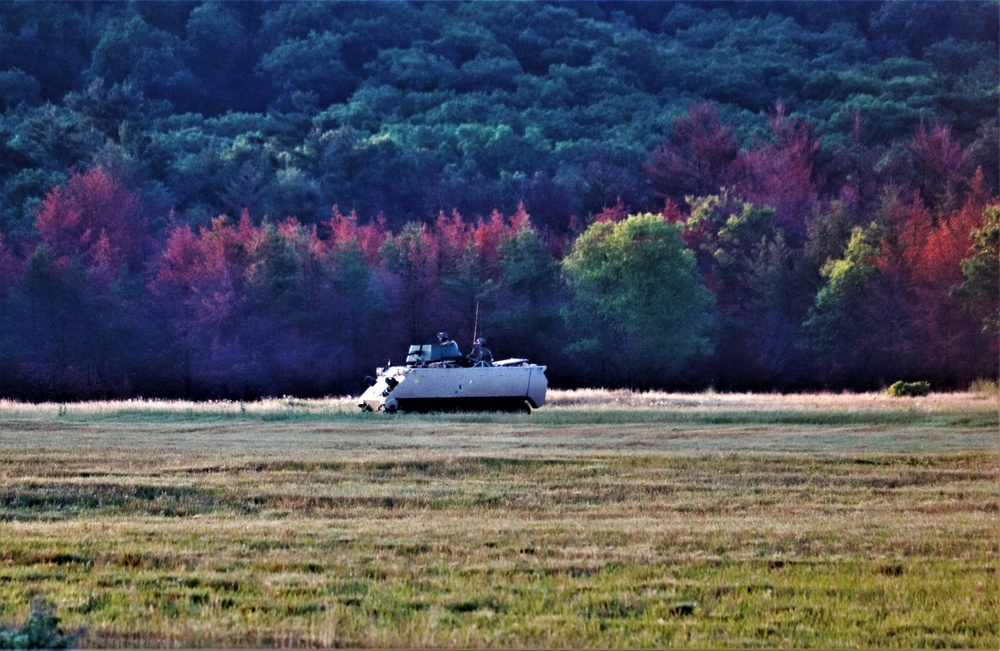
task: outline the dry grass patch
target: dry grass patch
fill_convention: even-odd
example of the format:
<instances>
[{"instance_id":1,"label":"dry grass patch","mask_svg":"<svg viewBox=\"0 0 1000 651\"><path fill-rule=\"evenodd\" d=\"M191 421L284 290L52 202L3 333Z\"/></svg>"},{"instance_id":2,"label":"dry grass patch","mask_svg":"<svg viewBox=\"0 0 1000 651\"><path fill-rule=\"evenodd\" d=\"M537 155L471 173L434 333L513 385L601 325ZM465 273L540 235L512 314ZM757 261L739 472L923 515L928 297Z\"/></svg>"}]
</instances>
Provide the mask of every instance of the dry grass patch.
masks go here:
<instances>
[{"instance_id":1,"label":"dry grass patch","mask_svg":"<svg viewBox=\"0 0 1000 651\"><path fill-rule=\"evenodd\" d=\"M859 398L630 394L553 392L551 404L531 416L459 415L397 418L359 414L337 401L194 405L177 403L0 406L0 620L21 622L35 597L54 602L67 627L88 626L84 646L761 647L887 647L948 646L995 648L1000 644L1000 542L1000 449L992 402L967 393L924 403L874 400L869 410L843 406ZM652 403L721 400L702 406Z\"/></svg>"}]
</instances>

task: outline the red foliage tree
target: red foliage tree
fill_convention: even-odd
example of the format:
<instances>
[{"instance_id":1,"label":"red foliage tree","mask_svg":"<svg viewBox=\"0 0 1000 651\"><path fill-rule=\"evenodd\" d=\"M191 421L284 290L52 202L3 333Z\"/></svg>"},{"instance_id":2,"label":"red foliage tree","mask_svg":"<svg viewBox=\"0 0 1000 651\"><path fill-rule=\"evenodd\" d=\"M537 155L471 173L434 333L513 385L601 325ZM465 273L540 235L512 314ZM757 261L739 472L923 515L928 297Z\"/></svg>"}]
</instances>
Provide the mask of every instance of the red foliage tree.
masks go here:
<instances>
[{"instance_id":1,"label":"red foliage tree","mask_svg":"<svg viewBox=\"0 0 1000 651\"><path fill-rule=\"evenodd\" d=\"M171 357L181 365L178 370L186 392L190 395L196 380L223 387L229 392L236 383L249 381L251 371L243 367L249 301L248 280L267 260L267 233L253 224L245 210L235 226L224 216L219 216L196 234L186 224L169 231L165 248L157 263L155 274L149 283L150 290L162 300L161 309L175 330Z\"/></svg>"},{"instance_id":2,"label":"red foliage tree","mask_svg":"<svg viewBox=\"0 0 1000 651\"><path fill-rule=\"evenodd\" d=\"M516 211L510 218L510 226L508 236L512 236L522 231L522 229L533 229L531 222L531 216L527 211L523 202L520 202ZM621 203L619 198L619 203Z\"/></svg>"},{"instance_id":3,"label":"red foliage tree","mask_svg":"<svg viewBox=\"0 0 1000 651\"><path fill-rule=\"evenodd\" d=\"M969 156L960 144L953 139L950 126L936 123L929 128L921 123L917 128L913 138L906 146L911 155L922 197L927 205L953 210L960 206L963 199L964 190L968 188Z\"/></svg>"},{"instance_id":4,"label":"red foliage tree","mask_svg":"<svg viewBox=\"0 0 1000 651\"><path fill-rule=\"evenodd\" d=\"M628 210L619 197L614 206L606 206L601 212L594 216L594 222L619 222L624 220L628 215ZM669 198L666 202L672 205L677 205Z\"/></svg>"},{"instance_id":5,"label":"red foliage tree","mask_svg":"<svg viewBox=\"0 0 1000 651\"><path fill-rule=\"evenodd\" d=\"M897 342L890 342L903 370L952 384L967 382L990 369L983 367L983 357L980 353L987 345L977 321L951 290L963 282L961 262L972 255L972 232L981 226L983 211L988 201L982 192L973 192L961 208L953 212L938 213L936 218L925 205L920 194L916 192L912 201L891 200L884 210L885 228L881 243L881 252L873 261L882 276L881 291L874 299L885 312L885 317L899 324Z\"/></svg>"},{"instance_id":6,"label":"red foliage tree","mask_svg":"<svg viewBox=\"0 0 1000 651\"><path fill-rule=\"evenodd\" d=\"M661 214L668 223L682 223L686 222L689 216L681 207L679 204L672 200L667 200L661 213Z\"/></svg>"},{"instance_id":7,"label":"red foliage tree","mask_svg":"<svg viewBox=\"0 0 1000 651\"><path fill-rule=\"evenodd\" d=\"M155 275L150 278L148 285L153 295L159 299L157 308L170 323L172 331L167 337L167 352L172 363L176 365L184 396L193 396L195 373L193 367L194 353L198 343L205 335L206 328L200 327L202 282L201 271L204 267L204 257L200 240L188 224L171 229L168 233L166 244L157 262Z\"/></svg>"},{"instance_id":8,"label":"red foliage tree","mask_svg":"<svg viewBox=\"0 0 1000 651\"><path fill-rule=\"evenodd\" d=\"M739 153L739 145L734 136L732 128L722 126L719 121L718 110L714 105L695 103L688 108L687 116L675 118L670 137L659 145L644 168L656 195L661 198L683 201L687 195L701 196L716 193L733 180Z\"/></svg>"},{"instance_id":9,"label":"red foliage tree","mask_svg":"<svg viewBox=\"0 0 1000 651\"><path fill-rule=\"evenodd\" d=\"M168 230L166 245L159 258L156 272L150 281L150 289L159 294L169 290L176 291L186 296L197 292L197 279L194 270L203 265L200 241L188 224Z\"/></svg>"},{"instance_id":10,"label":"red foliage tree","mask_svg":"<svg viewBox=\"0 0 1000 651\"><path fill-rule=\"evenodd\" d=\"M449 218L442 211L438 216L433 228L434 236L437 242L438 266L442 273L446 273L457 268L468 251L472 243L472 229L456 209Z\"/></svg>"},{"instance_id":11,"label":"red foliage tree","mask_svg":"<svg viewBox=\"0 0 1000 651\"><path fill-rule=\"evenodd\" d=\"M808 123L801 120L791 120L786 117L783 106L779 104L769 119L774 142L762 142L756 148L742 157L741 177L736 186L740 197L758 206L771 206L775 211L775 223L784 230L788 243L794 247L800 247L805 241L810 217L818 199L818 193L813 178L813 172L816 154L819 150L819 142Z\"/></svg>"},{"instance_id":12,"label":"red foliage tree","mask_svg":"<svg viewBox=\"0 0 1000 651\"><path fill-rule=\"evenodd\" d=\"M489 277L494 279L498 278L501 272L501 255L500 246L508 232L507 224L502 214L495 209L488 220L478 220L473 230L472 237L476 252L482 259Z\"/></svg>"},{"instance_id":13,"label":"red foliage tree","mask_svg":"<svg viewBox=\"0 0 1000 651\"><path fill-rule=\"evenodd\" d=\"M126 264L133 270L139 270L145 257L147 229L139 196L129 190L118 180L99 167L82 174L72 172L65 188L56 187L47 194L37 211L35 226L42 240L56 257L65 261L79 257L104 280L116 276L121 265Z\"/></svg>"},{"instance_id":14,"label":"red foliage tree","mask_svg":"<svg viewBox=\"0 0 1000 651\"><path fill-rule=\"evenodd\" d=\"M361 225L354 211L345 216L340 211L336 204L333 208L333 216L324 224L330 233L330 246L336 248L348 243L356 244L361 252L366 263L373 268L377 267L380 263L380 250L390 236L383 217Z\"/></svg>"}]
</instances>

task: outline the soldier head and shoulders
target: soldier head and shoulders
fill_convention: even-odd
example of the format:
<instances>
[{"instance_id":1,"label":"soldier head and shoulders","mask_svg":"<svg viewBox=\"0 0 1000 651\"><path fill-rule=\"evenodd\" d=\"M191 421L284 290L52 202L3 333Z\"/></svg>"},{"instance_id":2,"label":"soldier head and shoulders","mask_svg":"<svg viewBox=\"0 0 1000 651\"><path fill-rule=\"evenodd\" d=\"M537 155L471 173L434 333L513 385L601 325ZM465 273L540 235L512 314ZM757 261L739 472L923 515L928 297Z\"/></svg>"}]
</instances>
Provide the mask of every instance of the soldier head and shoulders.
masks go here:
<instances>
[{"instance_id":1,"label":"soldier head and shoulders","mask_svg":"<svg viewBox=\"0 0 1000 651\"><path fill-rule=\"evenodd\" d=\"M473 345L472 352L466 357L474 363L481 363L485 365L491 365L493 361L493 356L491 352L486 346L486 340L483 338L477 338Z\"/></svg>"}]
</instances>

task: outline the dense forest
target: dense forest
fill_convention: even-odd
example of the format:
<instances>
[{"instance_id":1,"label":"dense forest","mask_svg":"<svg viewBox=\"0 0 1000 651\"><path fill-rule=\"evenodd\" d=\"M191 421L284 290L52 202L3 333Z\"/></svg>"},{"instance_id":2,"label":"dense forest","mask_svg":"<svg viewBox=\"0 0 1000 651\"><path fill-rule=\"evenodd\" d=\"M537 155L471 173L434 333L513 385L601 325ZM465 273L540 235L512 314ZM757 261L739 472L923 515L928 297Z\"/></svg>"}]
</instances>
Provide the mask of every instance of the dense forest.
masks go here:
<instances>
[{"instance_id":1,"label":"dense forest","mask_svg":"<svg viewBox=\"0 0 1000 651\"><path fill-rule=\"evenodd\" d=\"M142 396L245 399L264 395L357 393L366 374L442 329L471 344L475 314L496 357L522 356L547 365L553 385L742 390L873 389L900 380L925 380L942 390L997 376L1000 334L1000 128L1000 29L997 2L20 2L0 6L0 395L33 401Z\"/></svg>"}]
</instances>

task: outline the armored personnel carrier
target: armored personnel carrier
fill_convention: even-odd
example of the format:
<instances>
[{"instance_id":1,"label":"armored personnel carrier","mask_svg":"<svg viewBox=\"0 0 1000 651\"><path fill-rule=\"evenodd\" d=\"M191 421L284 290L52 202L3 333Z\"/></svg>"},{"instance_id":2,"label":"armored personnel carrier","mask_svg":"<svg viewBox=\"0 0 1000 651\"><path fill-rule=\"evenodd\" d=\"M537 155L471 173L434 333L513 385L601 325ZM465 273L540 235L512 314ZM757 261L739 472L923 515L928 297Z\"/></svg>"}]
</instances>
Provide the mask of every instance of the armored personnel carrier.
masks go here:
<instances>
[{"instance_id":1,"label":"armored personnel carrier","mask_svg":"<svg viewBox=\"0 0 1000 651\"><path fill-rule=\"evenodd\" d=\"M462 357L457 344L451 342L444 344L411 345L404 365L379 368L371 386L361 395L359 405L363 411L406 412L454 411L507 411L525 413L544 404L548 383L545 373L546 367L530 363L525 359L508 359L487 363L471 364Z\"/></svg>"}]
</instances>

